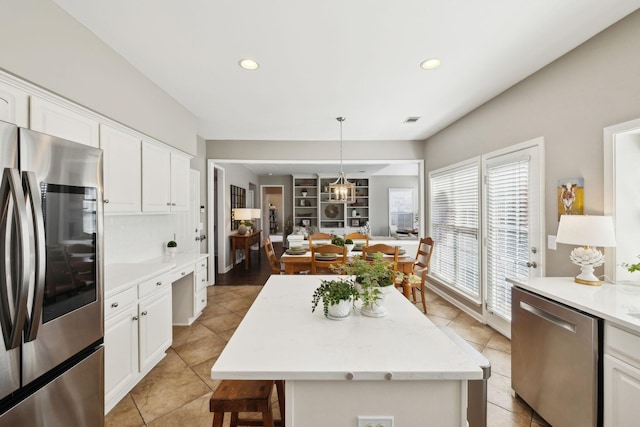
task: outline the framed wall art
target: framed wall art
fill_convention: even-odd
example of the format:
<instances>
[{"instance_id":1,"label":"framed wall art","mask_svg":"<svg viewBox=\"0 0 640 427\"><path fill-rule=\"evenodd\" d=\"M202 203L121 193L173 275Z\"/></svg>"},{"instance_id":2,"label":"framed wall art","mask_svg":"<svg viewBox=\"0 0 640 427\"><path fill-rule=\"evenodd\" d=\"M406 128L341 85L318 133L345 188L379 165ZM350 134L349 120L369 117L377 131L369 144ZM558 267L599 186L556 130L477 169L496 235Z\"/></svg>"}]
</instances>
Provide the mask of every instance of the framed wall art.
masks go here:
<instances>
[{"instance_id":1,"label":"framed wall art","mask_svg":"<svg viewBox=\"0 0 640 427\"><path fill-rule=\"evenodd\" d=\"M584 215L584 178L573 178L571 179L562 179L558 181L557 191L558 199L558 222L561 215Z\"/></svg>"}]
</instances>

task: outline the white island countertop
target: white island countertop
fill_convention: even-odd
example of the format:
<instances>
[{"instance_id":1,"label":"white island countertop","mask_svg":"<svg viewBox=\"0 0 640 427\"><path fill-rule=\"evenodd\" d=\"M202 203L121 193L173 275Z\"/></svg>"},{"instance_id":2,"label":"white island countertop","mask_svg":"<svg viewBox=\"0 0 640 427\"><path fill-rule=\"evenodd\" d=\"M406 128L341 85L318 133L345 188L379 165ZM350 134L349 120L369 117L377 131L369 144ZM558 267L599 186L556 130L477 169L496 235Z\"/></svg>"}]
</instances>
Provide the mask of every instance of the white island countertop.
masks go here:
<instances>
[{"instance_id":1,"label":"white island countertop","mask_svg":"<svg viewBox=\"0 0 640 427\"><path fill-rule=\"evenodd\" d=\"M589 286L576 283L572 277L543 277L527 279L507 279L507 281L519 287L550 299L628 328L640 334L640 310L640 285L620 283L604 283L600 286Z\"/></svg>"},{"instance_id":2,"label":"white island countertop","mask_svg":"<svg viewBox=\"0 0 640 427\"><path fill-rule=\"evenodd\" d=\"M337 321L325 319L321 302L315 312L311 312L312 294L322 279L336 278L336 276L274 276L268 281L212 368L211 377L216 379L345 380L350 373L354 380L455 380L482 379L482 369L399 292L388 294L385 304L388 314L380 319L362 316L357 308L347 320Z\"/></svg>"},{"instance_id":3,"label":"white island countertop","mask_svg":"<svg viewBox=\"0 0 640 427\"><path fill-rule=\"evenodd\" d=\"M178 269L208 257L208 254L190 253L180 253L173 255L167 255L140 262L132 263L120 263L106 264L105 269L104 279L105 285L105 299L109 297L138 284L144 281L176 269Z\"/></svg>"}]
</instances>

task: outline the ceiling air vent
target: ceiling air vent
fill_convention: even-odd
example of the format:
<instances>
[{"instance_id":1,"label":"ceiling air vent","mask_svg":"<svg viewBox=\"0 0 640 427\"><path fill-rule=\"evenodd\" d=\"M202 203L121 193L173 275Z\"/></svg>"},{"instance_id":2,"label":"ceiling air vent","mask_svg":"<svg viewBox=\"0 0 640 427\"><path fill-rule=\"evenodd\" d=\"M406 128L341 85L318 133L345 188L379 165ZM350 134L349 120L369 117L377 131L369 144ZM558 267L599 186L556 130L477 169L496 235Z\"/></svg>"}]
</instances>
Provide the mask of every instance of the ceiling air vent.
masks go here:
<instances>
[{"instance_id":1,"label":"ceiling air vent","mask_svg":"<svg viewBox=\"0 0 640 427\"><path fill-rule=\"evenodd\" d=\"M413 123L417 122L420 118L421 117L409 117L403 122L406 123Z\"/></svg>"}]
</instances>

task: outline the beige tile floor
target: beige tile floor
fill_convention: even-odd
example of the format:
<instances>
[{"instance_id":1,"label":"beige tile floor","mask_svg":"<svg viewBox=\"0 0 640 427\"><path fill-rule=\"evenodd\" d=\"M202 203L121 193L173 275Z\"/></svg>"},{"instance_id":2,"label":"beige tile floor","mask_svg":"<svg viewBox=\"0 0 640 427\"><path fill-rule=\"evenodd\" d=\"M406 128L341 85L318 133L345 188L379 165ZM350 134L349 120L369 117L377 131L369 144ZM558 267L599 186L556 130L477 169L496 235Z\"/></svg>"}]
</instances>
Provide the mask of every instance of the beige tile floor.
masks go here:
<instances>
[{"instance_id":1,"label":"beige tile floor","mask_svg":"<svg viewBox=\"0 0 640 427\"><path fill-rule=\"evenodd\" d=\"M262 286L213 286L208 289L209 303L200 318L191 327L173 327L173 344L166 356L105 418L106 427L144 426L157 427L203 427L212 425L212 416L209 411L209 399L219 382L210 379L210 369L237 327ZM535 427L548 425L522 401L511 396L510 381L510 341L489 327L478 322L435 294L428 292L427 297L427 315L435 324L449 326L481 352L491 361L492 373L488 383L488 427L531 426ZM421 303L416 306L421 310ZM225 427L229 424L226 418Z\"/></svg>"}]
</instances>

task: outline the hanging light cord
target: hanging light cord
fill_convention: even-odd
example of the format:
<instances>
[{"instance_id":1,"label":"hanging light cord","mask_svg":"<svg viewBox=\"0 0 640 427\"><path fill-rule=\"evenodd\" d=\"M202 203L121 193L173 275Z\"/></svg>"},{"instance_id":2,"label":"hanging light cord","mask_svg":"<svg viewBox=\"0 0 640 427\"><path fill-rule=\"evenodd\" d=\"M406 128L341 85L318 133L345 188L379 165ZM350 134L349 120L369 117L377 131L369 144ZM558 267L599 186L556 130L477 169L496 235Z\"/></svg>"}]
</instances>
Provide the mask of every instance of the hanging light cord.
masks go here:
<instances>
[{"instance_id":1,"label":"hanging light cord","mask_svg":"<svg viewBox=\"0 0 640 427\"><path fill-rule=\"evenodd\" d=\"M346 119L343 117L338 117L336 118L340 123L340 170L341 176L343 173L343 125L343 121Z\"/></svg>"}]
</instances>

